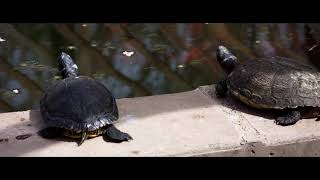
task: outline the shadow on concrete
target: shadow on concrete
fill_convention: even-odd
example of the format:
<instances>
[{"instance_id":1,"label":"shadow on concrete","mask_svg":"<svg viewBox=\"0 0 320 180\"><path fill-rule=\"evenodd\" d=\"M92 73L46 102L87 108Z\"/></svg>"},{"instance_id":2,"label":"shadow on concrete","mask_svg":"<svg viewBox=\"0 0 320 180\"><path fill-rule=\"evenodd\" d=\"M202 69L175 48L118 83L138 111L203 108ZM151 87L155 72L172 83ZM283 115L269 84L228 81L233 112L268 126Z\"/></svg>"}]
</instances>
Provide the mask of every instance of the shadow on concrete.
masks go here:
<instances>
[{"instance_id":1,"label":"shadow on concrete","mask_svg":"<svg viewBox=\"0 0 320 180\"><path fill-rule=\"evenodd\" d=\"M277 116L283 115L288 111L283 110L271 109L257 109L250 106L233 97L229 94L227 94L227 96L223 98L217 98L215 95L214 89L215 89L212 85L210 89L204 89L203 92L213 99L215 101L220 105L235 111L255 116L264 118L265 119L274 121ZM305 119L314 119L313 117L311 118L302 118ZM206 88L211 86L207 86L203 88Z\"/></svg>"},{"instance_id":2,"label":"shadow on concrete","mask_svg":"<svg viewBox=\"0 0 320 180\"><path fill-rule=\"evenodd\" d=\"M266 110L258 109L251 107L244 103L228 95L229 96L223 99L218 99L218 101L221 101L221 105L231 109L237 111L247 114L257 116L262 117L269 120L275 120L275 118L280 112L276 110Z\"/></svg>"},{"instance_id":3,"label":"shadow on concrete","mask_svg":"<svg viewBox=\"0 0 320 180\"><path fill-rule=\"evenodd\" d=\"M215 96L215 90L214 86L205 86L193 91L186 92L175 94L171 94L143 97L123 99L119 99L117 100L120 116L119 120L115 125L119 124L124 125L130 121L138 121L153 120L150 117L162 114L173 113L181 111L186 111L192 109L196 109L207 108L215 106L223 106L232 111L237 111L248 114L265 118L274 121L275 115L274 111L265 111L252 108L235 99L230 96L222 99L217 99ZM10 138L8 143L0 142L0 152L0 156L22 156L35 150L46 148L57 143L64 141L74 143L75 149L77 145L76 141L64 138L49 140L43 140L42 137L38 136L37 132L45 127L40 114L39 110L31 110L29 113L30 121L27 120L23 121L15 120L19 122L14 125L7 127L0 132L0 134L10 134ZM20 134L17 133L20 129L24 129L23 133L32 133L32 137L19 141L14 138ZM6 145L11 146L2 149L1 147L5 147ZM137 129L137 131L143 131L143 127L142 129ZM31 128L28 124L32 124ZM29 140L32 139L32 144ZM10 142L13 140L17 142ZM96 138L102 138L101 136ZM134 143L133 139L132 143Z\"/></svg>"},{"instance_id":4,"label":"shadow on concrete","mask_svg":"<svg viewBox=\"0 0 320 180\"><path fill-rule=\"evenodd\" d=\"M216 102L211 100L199 92L194 91L185 92L176 94L167 94L164 96L157 95L153 96L123 99L118 99L117 102L120 116L119 120L115 125L120 124L124 124L131 120L145 120L144 118L158 115L164 113L171 113L190 109L210 107L216 105ZM40 149L47 148L57 143L66 142L74 143L75 149L77 145L77 141L71 140L67 138L61 138L45 140L36 133L39 131L46 127L46 126L42 120L39 110L31 110L29 113L30 122L25 114L25 121L17 120L18 114L13 114L13 120L17 123L13 125L10 125L4 129L0 130L0 136L5 136L9 137L9 142L0 142L0 156L23 156L29 153ZM17 140L15 136L24 135L25 134L32 134L32 136L23 140ZM96 138L102 138L101 136ZM149 120L153 118L148 118Z\"/></svg>"},{"instance_id":5,"label":"shadow on concrete","mask_svg":"<svg viewBox=\"0 0 320 180\"><path fill-rule=\"evenodd\" d=\"M21 117L16 124L8 126L4 129L1 130L0 135L0 139L7 139L6 143L5 141L0 142L0 156L20 156L38 149L45 148L59 141L54 140L43 143L44 142L39 143L35 143L34 141L39 141L40 136L37 133L38 130L45 128L45 124L42 121L42 119L38 110L31 110L29 113L29 120L25 117ZM30 136L27 138L18 140L17 137L19 136L23 136L28 135ZM29 142L33 141L33 144Z\"/></svg>"},{"instance_id":6,"label":"shadow on concrete","mask_svg":"<svg viewBox=\"0 0 320 180\"><path fill-rule=\"evenodd\" d=\"M212 86L206 86L200 87L200 90L214 101L220 105L230 109L236 111L251 115L262 117L266 119L273 120L274 120L275 117L279 112L275 110L266 110L256 109L247 105L239 100L237 99L236 99L229 94L226 97L222 98L217 98L215 94L215 89L214 85L210 85Z\"/></svg>"},{"instance_id":7,"label":"shadow on concrete","mask_svg":"<svg viewBox=\"0 0 320 180\"><path fill-rule=\"evenodd\" d=\"M29 120L22 116L18 123L7 127L1 130L0 135L0 156L9 156L13 157L18 156L22 156L25 154L29 153L38 149L46 148L57 143L63 142L67 142L74 143L75 146L77 146L77 141L73 139L69 138L64 138L64 137L43 141L42 137L38 136L38 131L39 131L46 127L46 126L42 120L39 110L30 110L29 113ZM21 137L25 136L28 138L22 139L16 139L20 136Z\"/></svg>"}]
</instances>

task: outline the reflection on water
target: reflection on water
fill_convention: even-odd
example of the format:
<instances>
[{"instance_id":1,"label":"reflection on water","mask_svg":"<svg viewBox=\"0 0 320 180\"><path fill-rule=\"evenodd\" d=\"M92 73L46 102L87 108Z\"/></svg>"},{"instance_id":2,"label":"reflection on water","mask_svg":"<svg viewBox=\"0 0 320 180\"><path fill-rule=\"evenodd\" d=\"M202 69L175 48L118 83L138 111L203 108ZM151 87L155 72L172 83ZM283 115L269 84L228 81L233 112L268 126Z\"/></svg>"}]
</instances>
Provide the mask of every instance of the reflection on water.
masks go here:
<instances>
[{"instance_id":1,"label":"reflection on water","mask_svg":"<svg viewBox=\"0 0 320 180\"><path fill-rule=\"evenodd\" d=\"M223 44L232 50L242 62L256 57L269 56L286 56L320 68L319 58L320 50L318 43L320 28L319 24L234 24L200 23L191 24L183 23L161 24L111 24L107 23L91 24L77 24L0 24L0 112L34 109L39 108L39 101L46 88L60 78L57 74L57 63L56 58L59 52L64 51L70 54L75 60L79 67L81 74L90 76L98 80L111 90L117 98L143 96L192 90L199 86L211 84L222 78L224 74L216 62L215 51L218 44Z\"/></svg>"}]
</instances>

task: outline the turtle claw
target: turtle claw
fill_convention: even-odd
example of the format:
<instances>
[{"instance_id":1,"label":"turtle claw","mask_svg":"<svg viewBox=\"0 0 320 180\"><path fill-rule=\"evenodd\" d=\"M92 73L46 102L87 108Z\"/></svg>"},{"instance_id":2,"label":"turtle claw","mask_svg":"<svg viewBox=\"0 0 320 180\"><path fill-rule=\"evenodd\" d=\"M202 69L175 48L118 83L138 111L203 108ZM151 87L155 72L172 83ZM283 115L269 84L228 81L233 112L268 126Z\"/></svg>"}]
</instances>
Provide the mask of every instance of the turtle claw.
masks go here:
<instances>
[{"instance_id":1,"label":"turtle claw","mask_svg":"<svg viewBox=\"0 0 320 180\"><path fill-rule=\"evenodd\" d=\"M291 125L290 119L289 121L286 117L277 117L275 121L276 125L286 126L287 125Z\"/></svg>"},{"instance_id":2,"label":"turtle claw","mask_svg":"<svg viewBox=\"0 0 320 180\"><path fill-rule=\"evenodd\" d=\"M127 141L132 140L134 139L127 133L122 133L122 135L121 135L123 140Z\"/></svg>"}]
</instances>

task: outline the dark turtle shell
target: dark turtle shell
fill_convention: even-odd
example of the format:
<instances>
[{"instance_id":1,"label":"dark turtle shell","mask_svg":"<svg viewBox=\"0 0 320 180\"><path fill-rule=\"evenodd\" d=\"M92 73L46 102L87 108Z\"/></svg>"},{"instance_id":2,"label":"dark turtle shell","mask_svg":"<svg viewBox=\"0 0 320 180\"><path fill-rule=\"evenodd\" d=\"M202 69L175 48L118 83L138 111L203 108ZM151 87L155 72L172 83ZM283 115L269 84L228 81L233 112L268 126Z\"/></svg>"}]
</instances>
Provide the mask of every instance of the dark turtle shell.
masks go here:
<instances>
[{"instance_id":1,"label":"dark turtle shell","mask_svg":"<svg viewBox=\"0 0 320 180\"><path fill-rule=\"evenodd\" d=\"M232 94L249 105L259 108L273 108L278 109L302 107L308 106L313 107L320 107L320 73L311 67L294 61L290 59L279 57L274 57L272 58L263 58L251 60L244 64L237 66L232 73L228 75L227 82L228 86Z\"/></svg>"},{"instance_id":2,"label":"dark turtle shell","mask_svg":"<svg viewBox=\"0 0 320 180\"><path fill-rule=\"evenodd\" d=\"M50 126L63 128L77 132L90 131L96 130L108 124L111 124L118 119L118 110L115 99L107 88L92 78L84 76L79 76L77 77L69 77L60 81L49 89L40 102L40 106L41 113L47 123Z\"/></svg>"}]
</instances>

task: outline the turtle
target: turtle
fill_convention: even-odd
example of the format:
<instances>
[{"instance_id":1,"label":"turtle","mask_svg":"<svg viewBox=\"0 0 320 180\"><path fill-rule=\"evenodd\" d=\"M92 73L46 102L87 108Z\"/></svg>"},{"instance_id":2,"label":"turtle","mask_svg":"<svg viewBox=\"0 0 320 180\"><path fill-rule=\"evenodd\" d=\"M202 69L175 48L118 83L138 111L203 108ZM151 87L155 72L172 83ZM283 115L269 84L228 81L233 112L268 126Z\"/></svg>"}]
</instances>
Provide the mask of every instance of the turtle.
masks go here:
<instances>
[{"instance_id":1,"label":"turtle","mask_svg":"<svg viewBox=\"0 0 320 180\"><path fill-rule=\"evenodd\" d=\"M78 147L87 139L102 135L105 141L110 142L119 143L124 141L128 141L133 139L130 135L117 129L113 124L119 119L119 114L116 100L109 89L96 80L87 76L83 76L79 75L78 67L70 56L66 52L61 52L58 57L58 69L62 79L49 87L43 96L40 101L40 110L42 118L47 126L47 127L39 131L38 134L44 138L51 139L61 137L67 137L75 139L78 139Z\"/></svg>"},{"instance_id":2,"label":"turtle","mask_svg":"<svg viewBox=\"0 0 320 180\"><path fill-rule=\"evenodd\" d=\"M262 57L254 58L243 63L239 62L237 57L233 54L224 45L219 45L216 51L216 56L218 63L222 68L227 76L216 84L215 94L218 98L222 98L229 94L247 105L254 108L266 111L274 112L274 121L277 125L286 126L293 125L301 119L316 118L319 120L320 112L320 73L313 67L290 58L277 56L267 57Z\"/></svg>"}]
</instances>

